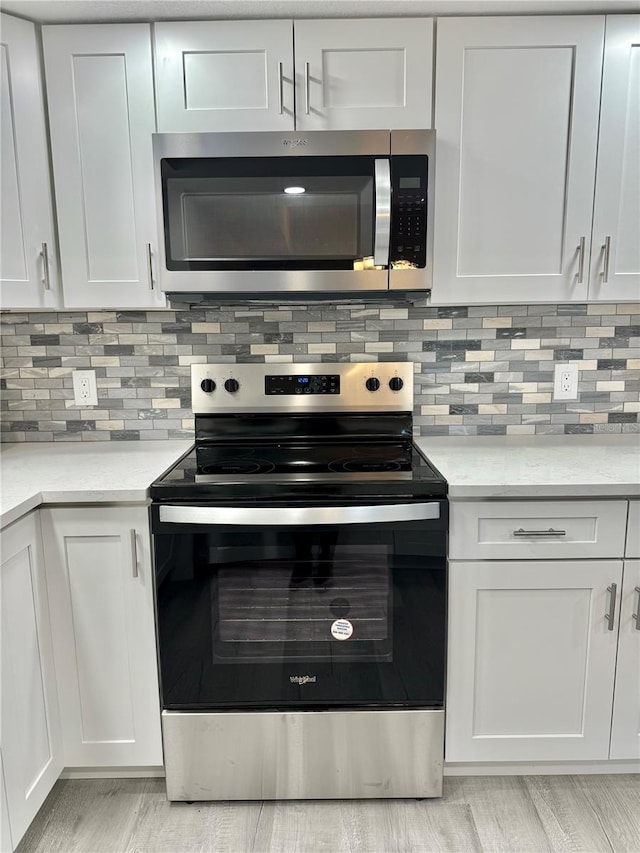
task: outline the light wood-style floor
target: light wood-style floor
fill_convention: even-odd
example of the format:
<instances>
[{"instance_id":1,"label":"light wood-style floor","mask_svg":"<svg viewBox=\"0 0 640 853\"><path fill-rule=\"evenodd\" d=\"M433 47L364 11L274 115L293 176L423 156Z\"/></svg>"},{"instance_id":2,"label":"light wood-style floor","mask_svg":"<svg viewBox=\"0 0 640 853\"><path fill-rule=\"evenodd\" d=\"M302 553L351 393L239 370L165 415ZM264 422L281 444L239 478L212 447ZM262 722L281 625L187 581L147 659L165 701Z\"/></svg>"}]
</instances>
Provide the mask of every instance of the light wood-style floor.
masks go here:
<instances>
[{"instance_id":1,"label":"light wood-style floor","mask_svg":"<svg viewBox=\"0 0 640 853\"><path fill-rule=\"evenodd\" d=\"M447 777L442 800L299 801L171 804L166 800L163 779L59 780L18 848L18 853L194 853L343 853L434 853L440 851L502 851L509 853L542 853L546 851L640 851L640 776L612 775L607 776Z\"/></svg>"}]
</instances>

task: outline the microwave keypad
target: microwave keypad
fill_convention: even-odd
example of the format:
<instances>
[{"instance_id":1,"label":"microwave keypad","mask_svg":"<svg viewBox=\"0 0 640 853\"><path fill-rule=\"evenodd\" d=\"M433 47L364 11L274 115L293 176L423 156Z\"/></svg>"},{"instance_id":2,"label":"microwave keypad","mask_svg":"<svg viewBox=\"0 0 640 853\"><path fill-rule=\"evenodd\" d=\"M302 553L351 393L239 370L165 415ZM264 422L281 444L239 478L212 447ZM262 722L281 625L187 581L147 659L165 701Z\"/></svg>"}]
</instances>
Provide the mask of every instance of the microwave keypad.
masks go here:
<instances>
[{"instance_id":1,"label":"microwave keypad","mask_svg":"<svg viewBox=\"0 0 640 853\"><path fill-rule=\"evenodd\" d=\"M393 229L391 245L391 262L406 261L417 267L424 267L426 262L426 248L425 244L426 224L426 199L422 192L415 193L397 193L394 199L392 223Z\"/></svg>"}]
</instances>

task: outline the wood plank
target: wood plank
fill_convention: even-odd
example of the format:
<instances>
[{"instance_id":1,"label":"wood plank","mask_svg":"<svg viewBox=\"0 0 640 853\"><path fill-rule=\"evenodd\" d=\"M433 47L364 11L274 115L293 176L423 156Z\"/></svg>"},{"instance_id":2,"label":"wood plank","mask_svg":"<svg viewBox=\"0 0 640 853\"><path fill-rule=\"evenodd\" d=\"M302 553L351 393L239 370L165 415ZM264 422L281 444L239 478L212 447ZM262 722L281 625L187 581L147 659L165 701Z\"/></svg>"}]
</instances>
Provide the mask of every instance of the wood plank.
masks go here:
<instances>
[{"instance_id":1,"label":"wood plank","mask_svg":"<svg viewBox=\"0 0 640 853\"><path fill-rule=\"evenodd\" d=\"M640 849L640 776L631 774L607 775L575 776L576 784L583 792L591 807L595 812L612 847L616 852L637 853Z\"/></svg>"},{"instance_id":2,"label":"wood plank","mask_svg":"<svg viewBox=\"0 0 640 853\"><path fill-rule=\"evenodd\" d=\"M463 777L463 792L465 801L469 804L483 851L491 851L509 853L542 853L553 849L537 811L522 778L514 776L496 776L494 777Z\"/></svg>"},{"instance_id":3,"label":"wood plank","mask_svg":"<svg viewBox=\"0 0 640 853\"><path fill-rule=\"evenodd\" d=\"M576 776L526 776L524 781L554 851L581 851L588 850L594 853L602 851L609 853L613 849L598 817L597 811L590 803ZM583 777L591 780L597 777Z\"/></svg>"},{"instance_id":4,"label":"wood plank","mask_svg":"<svg viewBox=\"0 0 640 853\"><path fill-rule=\"evenodd\" d=\"M261 802L219 802L171 803L167 800L164 779L150 780L149 790L140 809L125 853L197 853L222 853L226 851L238 853L252 849L261 807Z\"/></svg>"},{"instance_id":5,"label":"wood plank","mask_svg":"<svg viewBox=\"0 0 640 853\"><path fill-rule=\"evenodd\" d=\"M59 780L45 806L39 813L18 848L19 853L95 853L109 853L126 850L139 811L147 795L148 785L157 780L137 779L103 779L99 780Z\"/></svg>"},{"instance_id":6,"label":"wood plank","mask_svg":"<svg viewBox=\"0 0 640 853\"><path fill-rule=\"evenodd\" d=\"M449 805L442 800L354 800L350 801L283 802L265 803L261 814L253 850L257 853L284 853L288 851L333 851L383 851L387 853L403 853L410 851L473 851L482 849L467 805Z\"/></svg>"}]
</instances>

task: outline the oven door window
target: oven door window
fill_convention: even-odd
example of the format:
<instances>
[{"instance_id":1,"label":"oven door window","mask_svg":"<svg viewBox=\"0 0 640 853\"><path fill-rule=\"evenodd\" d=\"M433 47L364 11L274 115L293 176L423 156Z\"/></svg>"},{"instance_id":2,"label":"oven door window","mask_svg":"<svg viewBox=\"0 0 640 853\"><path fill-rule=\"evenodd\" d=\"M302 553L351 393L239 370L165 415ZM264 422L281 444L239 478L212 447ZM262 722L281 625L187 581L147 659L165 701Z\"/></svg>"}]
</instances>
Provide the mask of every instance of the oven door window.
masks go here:
<instances>
[{"instance_id":1,"label":"oven door window","mask_svg":"<svg viewBox=\"0 0 640 853\"><path fill-rule=\"evenodd\" d=\"M242 707L308 706L399 705L439 706L443 701L445 629L445 534L429 531L430 521L374 525L350 525L331 527L195 527L188 533L160 533L155 536L159 641L164 707L175 709Z\"/></svg>"},{"instance_id":2,"label":"oven door window","mask_svg":"<svg viewBox=\"0 0 640 853\"><path fill-rule=\"evenodd\" d=\"M167 269L172 270L317 269L354 269L354 265L372 264L374 232L374 157L326 157L270 158L163 159L161 165Z\"/></svg>"}]
</instances>

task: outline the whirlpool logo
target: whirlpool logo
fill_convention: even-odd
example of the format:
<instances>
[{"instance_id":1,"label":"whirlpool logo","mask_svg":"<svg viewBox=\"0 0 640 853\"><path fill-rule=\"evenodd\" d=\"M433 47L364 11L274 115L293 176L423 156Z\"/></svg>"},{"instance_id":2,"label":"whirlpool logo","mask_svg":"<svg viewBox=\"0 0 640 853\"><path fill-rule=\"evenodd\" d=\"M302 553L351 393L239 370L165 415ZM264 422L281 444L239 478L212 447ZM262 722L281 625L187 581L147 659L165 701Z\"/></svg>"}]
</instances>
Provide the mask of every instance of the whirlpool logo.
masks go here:
<instances>
[{"instance_id":1,"label":"whirlpool logo","mask_svg":"<svg viewBox=\"0 0 640 853\"><path fill-rule=\"evenodd\" d=\"M282 142L283 146L290 148L304 147L308 144L308 140L304 138L291 138L289 139L283 139Z\"/></svg>"},{"instance_id":2,"label":"whirlpool logo","mask_svg":"<svg viewBox=\"0 0 640 853\"><path fill-rule=\"evenodd\" d=\"M295 684L303 685L309 683L317 683L317 678L314 674L313 676L307 675L297 675L289 677L290 683Z\"/></svg>"}]
</instances>

